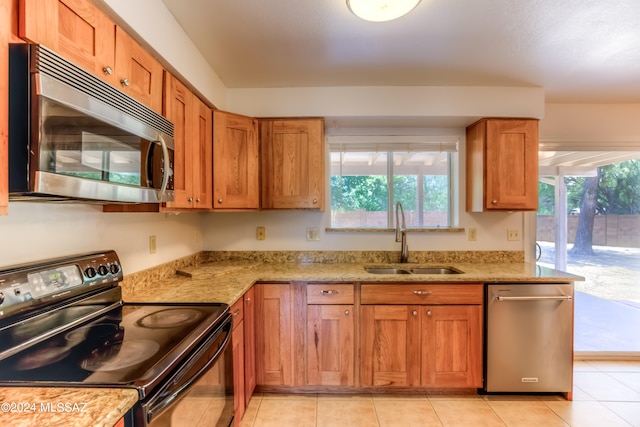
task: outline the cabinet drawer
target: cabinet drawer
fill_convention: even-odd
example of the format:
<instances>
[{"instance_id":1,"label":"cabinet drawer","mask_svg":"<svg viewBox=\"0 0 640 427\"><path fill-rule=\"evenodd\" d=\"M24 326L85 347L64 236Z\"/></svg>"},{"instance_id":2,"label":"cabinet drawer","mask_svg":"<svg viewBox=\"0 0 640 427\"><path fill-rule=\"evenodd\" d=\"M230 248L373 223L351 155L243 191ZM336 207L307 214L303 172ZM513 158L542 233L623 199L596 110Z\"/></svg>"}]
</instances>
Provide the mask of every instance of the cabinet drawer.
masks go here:
<instances>
[{"instance_id":1,"label":"cabinet drawer","mask_svg":"<svg viewBox=\"0 0 640 427\"><path fill-rule=\"evenodd\" d=\"M230 311L232 315L232 320L233 324L232 329L234 329L243 321L244 315L244 298L240 298L236 303L231 306Z\"/></svg>"},{"instance_id":2,"label":"cabinet drawer","mask_svg":"<svg viewBox=\"0 0 640 427\"><path fill-rule=\"evenodd\" d=\"M353 284L334 284L329 283L325 284L307 284L307 304L354 304L354 288Z\"/></svg>"},{"instance_id":3,"label":"cabinet drawer","mask_svg":"<svg viewBox=\"0 0 640 427\"><path fill-rule=\"evenodd\" d=\"M363 284L361 287L361 304L406 304L417 305L422 304L426 305L433 304L482 304L483 300L483 284L448 284L402 283L400 284Z\"/></svg>"}]
</instances>

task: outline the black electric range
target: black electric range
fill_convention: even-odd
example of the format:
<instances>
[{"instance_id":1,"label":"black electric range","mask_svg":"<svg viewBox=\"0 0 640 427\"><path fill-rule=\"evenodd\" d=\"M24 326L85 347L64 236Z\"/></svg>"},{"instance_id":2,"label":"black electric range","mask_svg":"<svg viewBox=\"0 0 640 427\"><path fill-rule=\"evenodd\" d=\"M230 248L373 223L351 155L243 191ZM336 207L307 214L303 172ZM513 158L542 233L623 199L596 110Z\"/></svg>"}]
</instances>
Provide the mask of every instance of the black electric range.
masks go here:
<instances>
[{"instance_id":1,"label":"black electric range","mask_svg":"<svg viewBox=\"0 0 640 427\"><path fill-rule=\"evenodd\" d=\"M128 387L138 390L140 401L131 417L131 425L146 425L176 402L198 378L224 354L230 340L231 318L228 305L220 303L194 304L178 303L125 303L118 283L123 277L120 261L114 251L105 251L0 269L0 386Z\"/></svg>"}]
</instances>

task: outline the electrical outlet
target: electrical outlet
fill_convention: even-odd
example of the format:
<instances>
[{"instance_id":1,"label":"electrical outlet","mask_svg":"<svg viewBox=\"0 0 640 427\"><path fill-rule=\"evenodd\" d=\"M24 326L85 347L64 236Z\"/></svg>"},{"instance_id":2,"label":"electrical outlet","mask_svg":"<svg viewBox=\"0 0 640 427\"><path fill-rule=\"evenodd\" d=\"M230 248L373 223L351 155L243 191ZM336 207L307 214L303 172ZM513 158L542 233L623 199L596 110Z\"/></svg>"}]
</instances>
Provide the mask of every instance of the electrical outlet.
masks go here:
<instances>
[{"instance_id":1,"label":"electrical outlet","mask_svg":"<svg viewBox=\"0 0 640 427\"><path fill-rule=\"evenodd\" d=\"M468 240L471 241L476 241L477 239L477 229L475 228L469 228L468 233Z\"/></svg>"},{"instance_id":2,"label":"electrical outlet","mask_svg":"<svg viewBox=\"0 0 640 427\"><path fill-rule=\"evenodd\" d=\"M318 241L320 240L320 236L319 229L316 227L310 227L306 229L306 240L309 241Z\"/></svg>"},{"instance_id":3,"label":"electrical outlet","mask_svg":"<svg viewBox=\"0 0 640 427\"><path fill-rule=\"evenodd\" d=\"M149 254L153 254L156 253L157 247L156 237L155 235L151 235L150 237L149 235Z\"/></svg>"},{"instance_id":4,"label":"electrical outlet","mask_svg":"<svg viewBox=\"0 0 640 427\"><path fill-rule=\"evenodd\" d=\"M508 229L507 232L507 240L510 241L519 241L520 239L520 231L517 229Z\"/></svg>"},{"instance_id":5,"label":"electrical outlet","mask_svg":"<svg viewBox=\"0 0 640 427\"><path fill-rule=\"evenodd\" d=\"M256 229L256 239L259 240L265 240L266 238L266 230L264 226L258 226Z\"/></svg>"}]
</instances>

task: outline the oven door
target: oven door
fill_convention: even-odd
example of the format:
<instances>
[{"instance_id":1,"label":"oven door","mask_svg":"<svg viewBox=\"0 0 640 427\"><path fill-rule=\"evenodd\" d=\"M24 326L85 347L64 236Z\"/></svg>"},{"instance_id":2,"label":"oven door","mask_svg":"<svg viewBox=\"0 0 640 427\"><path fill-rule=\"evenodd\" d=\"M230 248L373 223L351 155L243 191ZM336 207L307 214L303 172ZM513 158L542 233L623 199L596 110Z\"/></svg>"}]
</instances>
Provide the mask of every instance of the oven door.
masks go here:
<instances>
[{"instance_id":1,"label":"oven door","mask_svg":"<svg viewBox=\"0 0 640 427\"><path fill-rule=\"evenodd\" d=\"M233 362L231 341L231 316L229 315L218 329L186 358L157 390L153 391L147 398L134 407L134 426L184 426L191 427L204 426L229 427L233 421Z\"/></svg>"}]
</instances>

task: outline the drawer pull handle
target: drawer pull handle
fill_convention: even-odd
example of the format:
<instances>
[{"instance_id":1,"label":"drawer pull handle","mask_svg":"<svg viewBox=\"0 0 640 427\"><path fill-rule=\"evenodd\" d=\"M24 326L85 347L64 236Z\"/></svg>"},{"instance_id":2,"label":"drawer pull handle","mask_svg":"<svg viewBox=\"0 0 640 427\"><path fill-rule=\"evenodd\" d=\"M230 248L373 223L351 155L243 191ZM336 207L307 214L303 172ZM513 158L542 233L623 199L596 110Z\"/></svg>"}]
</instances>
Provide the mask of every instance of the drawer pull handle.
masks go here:
<instances>
[{"instance_id":1,"label":"drawer pull handle","mask_svg":"<svg viewBox=\"0 0 640 427\"><path fill-rule=\"evenodd\" d=\"M237 309L236 311L231 314L234 316L235 316L239 315L240 311L240 309Z\"/></svg>"},{"instance_id":2,"label":"drawer pull handle","mask_svg":"<svg viewBox=\"0 0 640 427\"><path fill-rule=\"evenodd\" d=\"M428 295L432 294L432 291L414 290L413 293L417 295Z\"/></svg>"},{"instance_id":3,"label":"drawer pull handle","mask_svg":"<svg viewBox=\"0 0 640 427\"><path fill-rule=\"evenodd\" d=\"M320 293L324 295L329 295L338 294L339 292L339 290L321 290Z\"/></svg>"}]
</instances>

